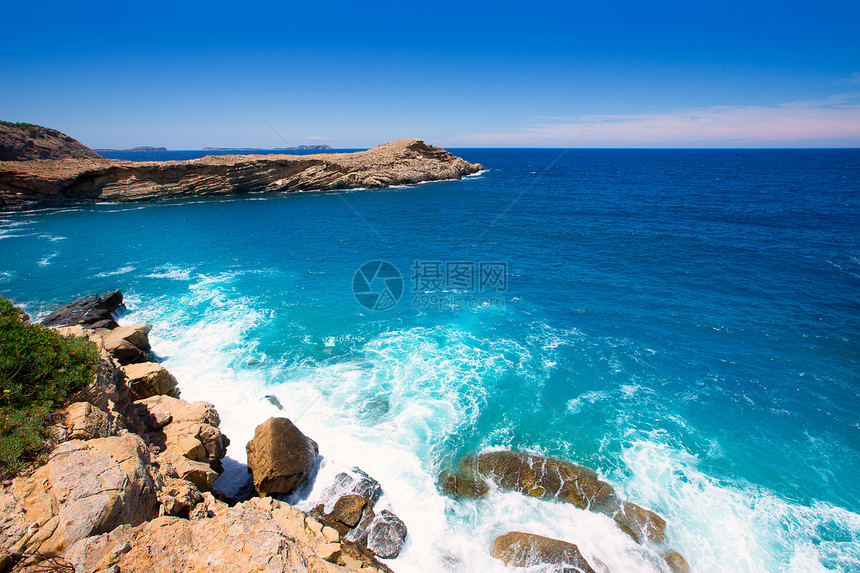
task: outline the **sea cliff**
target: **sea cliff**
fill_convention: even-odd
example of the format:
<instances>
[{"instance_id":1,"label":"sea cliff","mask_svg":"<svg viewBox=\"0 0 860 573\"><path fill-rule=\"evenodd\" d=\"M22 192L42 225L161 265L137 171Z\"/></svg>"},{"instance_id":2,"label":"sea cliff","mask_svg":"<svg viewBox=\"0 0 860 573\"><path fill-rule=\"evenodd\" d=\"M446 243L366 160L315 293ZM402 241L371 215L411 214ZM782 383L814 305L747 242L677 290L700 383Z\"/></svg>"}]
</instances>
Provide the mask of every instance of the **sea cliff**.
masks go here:
<instances>
[{"instance_id":1,"label":"sea cliff","mask_svg":"<svg viewBox=\"0 0 860 573\"><path fill-rule=\"evenodd\" d=\"M396 185L460 178L483 170L481 165L467 162L443 149L429 145L418 139L402 139L359 152L304 155L241 155L207 156L196 160L149 162L114 161L102 158L18 161L3 161L0 165L0 211L7 211L108 202L153 201L194 197L208 197L277 192L320 191L356 188L379 188Z\"/></svg>"}]
</instances>

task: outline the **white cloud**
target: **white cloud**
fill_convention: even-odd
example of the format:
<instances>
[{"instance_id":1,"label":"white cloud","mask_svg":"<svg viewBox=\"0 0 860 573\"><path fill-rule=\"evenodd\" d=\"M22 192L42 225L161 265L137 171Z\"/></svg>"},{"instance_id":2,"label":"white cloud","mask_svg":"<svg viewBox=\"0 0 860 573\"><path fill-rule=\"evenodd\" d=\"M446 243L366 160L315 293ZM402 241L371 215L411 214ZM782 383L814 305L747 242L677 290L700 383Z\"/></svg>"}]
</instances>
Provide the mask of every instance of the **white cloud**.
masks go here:
<instances>
[{"instance_id":1,"label":"white cloud","mask_svg":"<svg viewBox=\"0 0 860 573\"><path fill-rule=\"evenodd\" d=\"M575 143L577 147L672 147L737 147L848 146L860 146L860 94L845 94L814 101L795 101L772 106L725 106L623 115L603 115L593 124L595 117L543 118L542 122L508 133L473 133L460 136L457 143L476 145L505 145L567 147Z\"/></svg>"}]
</instances>

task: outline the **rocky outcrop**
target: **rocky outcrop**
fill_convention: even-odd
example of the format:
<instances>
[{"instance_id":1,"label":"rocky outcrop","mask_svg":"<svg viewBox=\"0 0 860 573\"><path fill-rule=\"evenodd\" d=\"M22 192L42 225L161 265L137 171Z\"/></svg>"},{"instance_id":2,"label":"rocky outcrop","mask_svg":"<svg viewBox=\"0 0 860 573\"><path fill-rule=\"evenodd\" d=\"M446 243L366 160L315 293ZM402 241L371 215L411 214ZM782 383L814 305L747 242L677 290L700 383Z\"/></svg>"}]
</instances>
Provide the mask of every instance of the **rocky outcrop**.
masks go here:
<instances>
[{"instance_id":1,"label":"rocky outcrop","mask_svg":"<svg viewBox=\"0 0 860 573\"><path fill-rule=\"evenodd\" d=\"M68 159L102 159L97 153L69 136L55 130L31 124L0 121L0 161L25 161L41 159L57 160Z\"/></svg>"},{"instance_id":2,"label":"rocky outcrop","mask_svg":"<svg viewBox=\"0 0 860 573\"><path fill-rule=\"evenodd\" d=\"M486 497L490 489L485 482L479 479L458 476L449 472L443 472L440 476L440 485L443 493L455 499L478 499Z\"/></svg>"},{"instance_id":3,"label":"rocky outcrop","mask_svg":"<svg viewBox=\"0 0 860 573\"><path fill-rule=\"evenodd\" d=\"M319 191L358 188L379 188L388 186L458 178L481 171L482 165L469 163L440 148L429 145L418 139L402 139L356 153L301 155L242 155L212 156L186 161L140 162L97 160L5 162L0 166L0 211L28 209L59 205L161 200L191 197L205 197L274 192Z\"/></svg>"},{"instance_id":4,"label":"rocky outcrop","mask_svg":"<svg viewBox=\"0 0 860 573\"><path fill-rule=\"evenodd\" d=\"M121 366L127 380L127 384L130 397L135 401L159 395L164 395L178 398L180 394L176 378L160 364L149 362L144 362Z\"/></svg>"},{"instance_id":5,"label":"rocky outcrop","mask_svg":"<svg viewBox=\"0 0 860 573\"><path fill-rule=\"evenodd\" d=\"M201 490L209 490L222 471L220 460L225 456L229 440L219 431L220 419L212 404L205 402L188 403L169 396L159 395L137 401L134 405L138 418L143 424L141 435L147 443L156 449L159 463L170 466L177 476L193 483Z\"/></svg>"},{"instance_id":6,"label":"rocky outcrop","mask_svg":"<svg viewBox=\"0 0 860 573\"><path fill-rule=\"evenodd\" d=\"M318 451L317 444L301 432L289 419L272 417L256 427L253 439L246 445L248 466L252 474L255 488L260 495L283 494L291 493L310 477L316 462Z\"/></svg>"},{"instance_id":7,"label":"rocky outcrop","mask_svg":"<svg viewBox=\"0 0 860 573\"><path fill-rule=\"evenodd\" d=\"M102 328L112 329L118 326L114 319L114 313L119 310L123 302L123 297L121 291L113 291L102 295L94 294L83 296L57 309L44 318L40 323L41 326L63 327L68 326L80 326L91 329Z\"/></svg>"},{"instance_id":8,"label":"rocky outcrop","mask_svg":"<svg viewBox=\"0 0 860 573\"><path fill-rule=\"evenodd\" d=\"M17 478L0 492L0 506L2 513L0 520L0 550L8 552L47 553L62 552L74 543L89 536L109 531L122 524L137 525L158 515L157 493L158 485L150 470L151 460L146 446L138 436L127 433L121 436L64 442L53 451L47 463L39 468L30 476Z\"/></svg>"},{"instance_id":9,"label":"rocky outcrop","mask_svg":"<svg viewBox=\"0 0 860 573\"><path fill-rule=\"evenodd\" d=\"M581 554L578 547L574 544L533 534L524 533L514 531L498 537L493 541L491 552L494 557L501 560L507 565L517 567L529 567L541 564L548 564L567 565L583 573L596 573Z\"/></svg>"}]
</instances>

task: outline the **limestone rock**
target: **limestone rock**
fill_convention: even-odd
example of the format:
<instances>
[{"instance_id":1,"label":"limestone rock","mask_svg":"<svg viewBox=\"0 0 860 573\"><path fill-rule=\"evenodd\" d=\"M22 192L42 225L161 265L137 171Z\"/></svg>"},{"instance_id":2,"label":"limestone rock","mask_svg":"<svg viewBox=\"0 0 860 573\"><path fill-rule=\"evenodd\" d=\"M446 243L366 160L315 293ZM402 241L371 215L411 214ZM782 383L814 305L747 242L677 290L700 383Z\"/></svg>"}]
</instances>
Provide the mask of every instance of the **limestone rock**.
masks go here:
<instances>
[{"instance_id":1,"label":"limestone rock","mask_svg":"<svg viewBox=\"0 0 860 573\"><path fill-rule=\"evenodd\" d=\"M380 514L376 516L369 529L367 540L367 548L376 555L382 558L396 558L399 554L407 536L407 529L405 524L394 514L387 510L383 510Z\"/></svg>"},{"instance_id":2,"label":"limestone rock","mask_svg":"<svg viewBox=\"0 0 860 573\"><path fill-rule=\"evenodd\" d=\"M117 425L106 412L87 402L77 402L70 405L66 410L66 418L67 438L73 440L89 440L95 438L103 438L120 434Z\"/></svg>"},{"instance_id":3,"label":"limestone rock","mask_svg":"<svg viewBox=\"0 0 860 573\"><path fill-rule=\"evenodd\" d=\"M492 543L492 555L509 566L520 567L529 567L541 564L554 564L569 565L579 569L580 573L596 573L581 554L577 546L567 542L532 534L514 531L498 537Z\"/></svg>"},{"instance_id":4,"label":"limestone rock","mask_svg":"<svg viewBox=\"0 0 860 573\"><path fill-rule=\"evenodd\" d=\"M159 462L171 465L179 477L192 482L202 491L210 490L212 483L222 471L220 460L224 457L229 440L219 430L220 419L212 404L205 402L188 403L173 397L160 395L147 398L135 403L136 414L145 427L141 434L145 441L160 450L158 457Z\"/></svg>"},{"instance_id":5,"label":"limestone rock","mask_svg":"<svg viewBox=\"0 0 860 573\"><path fill-rule=\"evenodd\" d=\"M39 468L30 476L16 478L10 488L4 490L0 498L3 516L0 520L0 551L60 552L78 540L110 530L122 524L137 525L157 515L156 483L148 468L149 454L144 442L136 435L127 433L120 436L62 443L53 451L47 463Z\"/></svg>"},{"instance_id":6,"label":"limestone rock","mask_svg":"<svg viewBox=\"0 0 860 573\"><path fill-rule=\"evenodd\" d=\"M470 479L493 480L499 487L542 499L554 499L572 504L585 509L595 509L606 503L614 503L616 499L614 490L611 485L599 479L592 469L565 461L512 451L498 451L484 453L464 459L461 465L461 475Z\"/></svg>"},{"instance_id":7,"label":"limestone rock","mask_svg":"<svg viewBox=\"0 0 860 573\"><path fill-rule=\"evenodd\" d=\"M127 384L130 398L134 401L158 395L165 395L179 398L178 384L176 378L160 364L149 362L142 363L130 364L121 367L127 378Z\"/></svg>"},{"instance_id":8,"label":"limestone rock","mask_svg":"<svg viewBox=\"0 0 860 573\"><path fill-rule=\"evenodd\" d=\"M486 497L489 491L489 487L481 479L472 479L455 475L448 472L443 472L440 476L441 490L447 495L453 498L458 499L466 498L473 499L478 499Z\"/></svg>"},{"instance_id":9,"label":"limestone rock","mask_svg":"<svg viewBox=\"0 0 860 573\"><path fill-rule=\"evenodd\" d=\"M124 526L105 534L80 540L67 552L66 559L79 571L96 571L114 566L124 573L144 573L178 571L206 571L210 573L280 572L287 571L298 573L329 573L325 563L308 547L285 535L275 522L270 512L243 505L239 505L213 518L190 520L167 516L159 517L137 527ZM120 546L124 551L115 551Z\"/></svg>"},{"instance_id":10,"label":"limestone rock","mask_svg":"<svg viewBox=\"0 0 860 573\"><path fill-rule=\"evenodd\" d=\"M255 488L259 494L264 495L280 493L289 494L310 477L315 464L319 448L314 441L307 437L287 418L270 418L255 429L254 437L247 445L248 466L253 475Z\"/></svg>"},{"instance_id":11,"label":"limestone rock","mask_svg":"<svg viewBox=\"0 0 860 573\"><path fill-rule=\"evenodd\" d=\"M3 162L0 166L0 211L74 203L149 201L198 196L224 196L249 193L336 190L354 188L374 188L439 180L456 179L480 171L483 166L470 163L440 148L429 145L418 139L402 139L359 152L306 155L220 155L185 161L155 162L139 162L99 160Z\"/></svg>"}]
</instances>

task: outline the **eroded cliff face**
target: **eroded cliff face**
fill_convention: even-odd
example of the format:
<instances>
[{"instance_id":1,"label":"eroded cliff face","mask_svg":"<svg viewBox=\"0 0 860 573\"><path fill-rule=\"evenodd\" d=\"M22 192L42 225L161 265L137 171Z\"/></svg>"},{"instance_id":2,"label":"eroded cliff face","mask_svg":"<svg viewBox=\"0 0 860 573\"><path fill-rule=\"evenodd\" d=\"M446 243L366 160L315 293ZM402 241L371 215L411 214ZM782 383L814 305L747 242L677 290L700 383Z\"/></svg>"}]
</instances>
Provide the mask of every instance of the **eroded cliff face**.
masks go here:
<instances>
[{"instance_id":1,"label":"eroded cliff face","mask_svg":"<svg viewBox=\"0 0 860 573\"><path fill-rule=\"evenodd\" d=\"M81 160L5 162L0 166L0 210L17 210L56 206L112 202L150 201L192 197L222 196L255 193L372 188L458 178L481 171L482 165L469 163L441 148L431 146L418 139L402 139L356 153L303 155L299 156L271 155L246 155L212 156L186 161L144 162L113 161L104 159Z\"/></svg>"}]
</instances>

